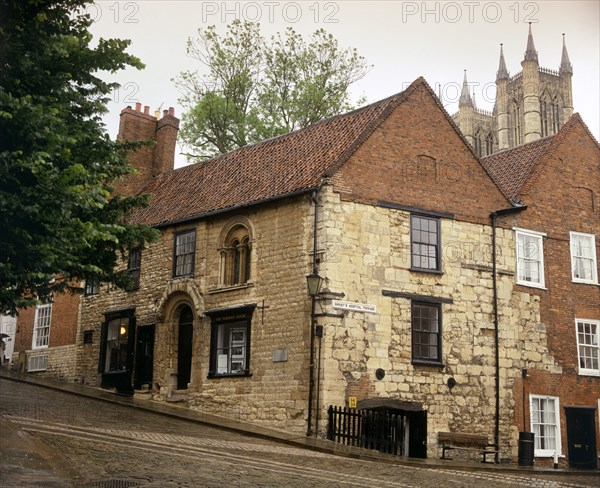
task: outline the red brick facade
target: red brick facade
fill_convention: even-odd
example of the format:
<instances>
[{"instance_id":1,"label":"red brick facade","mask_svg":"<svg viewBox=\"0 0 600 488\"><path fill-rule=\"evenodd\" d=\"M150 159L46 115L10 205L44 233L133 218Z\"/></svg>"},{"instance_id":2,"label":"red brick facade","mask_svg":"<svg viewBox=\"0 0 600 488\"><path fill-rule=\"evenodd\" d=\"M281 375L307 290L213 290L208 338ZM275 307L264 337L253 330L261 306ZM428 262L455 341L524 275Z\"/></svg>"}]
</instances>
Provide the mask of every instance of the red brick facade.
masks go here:
<instances>
[{"instance_id":1,"label":"red brick facade","mask_svg":"<svg viewBox=\"0 0 600 488\"><path fill-rule=\"evenodd\" d=\"M490 212L510 206L507 200L487 174L427 85L416 81L406 92L412 92L377 129L335 176L335 186L345 199L372 204L383 201L454 214L456 219L485 224L490 224Z\"/></svg>"},{"instance_id":2,"label":"red brick facade","mask_svg":"<svg viewBox=\"0 0 600 488\"><path fill-rule=\"evenodd\" d=\"M528 208L516 217L505 222L508 227L512 225L526 229L546 233L543 242L545 277L545 290L524 286L517 286L524 292L539 295L541 299L541 319L546 328L549 351L562 368L562 373L558 374L537 370L530 370L525 381L525 395L526 401L530 394L551 396L559 398L562 447L562 456L568 456L567 421L564 406L582 406L595 408L595 416L597 451L600 452L600 438L598 410L600 397L600 376L579 375L578 355L575 319L600 320L600 285L573 282L571 274L570 231L596 235L596 257L600 256L600 149L579 117L575 115L556 137L560 138L555 149L541 158L519 195ZM522 381L515 383L515 424L523 428ZM525 410L525 425L530 426L530 412L527 404Z\"/></svg>"}]
</instances>

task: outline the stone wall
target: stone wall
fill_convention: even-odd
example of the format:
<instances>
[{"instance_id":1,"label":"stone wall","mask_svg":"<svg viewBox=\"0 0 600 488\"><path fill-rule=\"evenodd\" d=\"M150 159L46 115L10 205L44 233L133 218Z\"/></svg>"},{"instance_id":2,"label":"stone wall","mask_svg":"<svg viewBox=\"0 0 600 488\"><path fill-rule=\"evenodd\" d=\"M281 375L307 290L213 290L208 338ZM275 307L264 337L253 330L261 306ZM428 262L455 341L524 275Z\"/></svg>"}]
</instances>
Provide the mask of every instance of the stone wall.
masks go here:
<instances>
[{"instance_id":1,"label":"stone wall","mask_svg":"<svg viewBox=\"0 0 600 488\"><path fill-rule=\"evenodd\" d=\"M422 404L427 411L429 456L438 456L436 435L439 430L484 434L493 440L495 411L495 378L491 227L452 219L441 219L443 274L410 272L410 212L341 201L338 194L327 190L322 218L331 225L320 235L322 247L336 250L321 266L320 275L325 276L328 291L345 294L344 300L376 305L377 314L345 312L343 318L325 318L322 361L321 417L329 405L346 405L350 395L360 400L377 397L385 397ZM524 367L557 373L560 369L548 351L545 326L540 319L540 297L514 289L515 243L513 230L498 229L498 287L500 358L500 435L503 459L516 455L518 431L513 423L515 403L514 385ZM442 305L442 367L415 365L411 359L411 299L383 295L384 290L452 300ZM375 371L381 367L386 373L382 380L376 379ZM322 311L337 313L326 301ZM456 380L456 386L449 388L446 381L451 377Z\"/></svg>"},{"instance_id":2,"label":"stone wall","mask_svg":"<svg viewBox=\"0 0 600 488\"><path fill-rule=\"evenodd\" d=\"M138 290L126 292L102 285L100 295L84 298L80 320L78 366L87 383L100 385L98 367L101 327L106 312L121 308L134 307L137 327L155 324L154 371L152 387L155 399L163 400L172 399L181 392L176 391L178 319L183 303L195 310L191 379L185 397L190 408L299 432L305 431L308 382L309 300L306 289L306 275L310 272L312 260L312 201L303 196L233 214L229 214L161 229L160 241L147 246L142 253L140 286ZM211 319L204 314L208 310L248 304L257 304L252 315L250 361L251 376L208 378L211 336ZM220 266L219 240L223 231L232 221L248 222L251 229L251 280L247 284L224 288L219 282ZM172 279L174 233L190 228L196 228L195 276ZM273 361L273 351L287 351L287 361ZM93 340L91 344L82 345L82 333L92 332Z\"/></svg>"}]
</instances>

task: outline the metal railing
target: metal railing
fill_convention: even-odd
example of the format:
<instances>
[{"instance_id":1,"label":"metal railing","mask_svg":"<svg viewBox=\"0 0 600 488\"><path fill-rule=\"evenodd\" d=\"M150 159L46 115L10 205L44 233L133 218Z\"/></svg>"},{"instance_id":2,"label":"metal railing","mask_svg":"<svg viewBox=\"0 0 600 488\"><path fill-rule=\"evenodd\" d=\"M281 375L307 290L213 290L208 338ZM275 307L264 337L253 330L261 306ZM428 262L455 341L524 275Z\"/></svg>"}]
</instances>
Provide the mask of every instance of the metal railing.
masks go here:
<instances>
[{"instance_id":1,"label":"metal railing","mask_svg":"<svg viewBox=\"0 0 600 488\"><path fill-rule=\"evenodd\" d=\"M346 445L377 450L384 453L402 456L406 456L406 416L401 413L393 412L366 410L359 410L346 407L330 406L328 410L328 439Z\"/></svg>"}]
</instances>

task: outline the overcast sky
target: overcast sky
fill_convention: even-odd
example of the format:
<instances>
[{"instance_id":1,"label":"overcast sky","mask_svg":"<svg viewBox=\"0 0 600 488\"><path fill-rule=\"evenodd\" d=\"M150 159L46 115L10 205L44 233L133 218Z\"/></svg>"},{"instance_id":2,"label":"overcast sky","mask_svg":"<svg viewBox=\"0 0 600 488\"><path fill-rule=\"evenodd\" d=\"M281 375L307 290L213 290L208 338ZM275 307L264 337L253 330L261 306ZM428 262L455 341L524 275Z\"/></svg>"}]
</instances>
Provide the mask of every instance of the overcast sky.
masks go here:
<instances>
[{"instance_id":1,"label":"overcast sky","mask_svg":"<svg viewBox=\"0 0 600 488\"><path fill-rule=\"evenodd\" d=\"M495 93L495 77L498 67L500 43L503 43L507 67L511 75L520 71L527 40L528 25L531 21L540 67L559 70L564 32L573 71L574 110L580 114L598 141L600 130L600 1L441 1L437 2L405 1L254 1L245 2L146 0L125 1L101 0L87 10L95 21L91 32L97 37L115 37L133 40L129 52L139 57L147 66L143 71L127 70L114 75L123 88L114 93L105 122L111 135L116 137L120 110L137 102L151 106L151 112L173 106L179 118L182 111L177 101L180 95L172 80L182 70L203 69L199 63L186 56L186 42L189 37L196 37L198 28L216 25L222 34L233 19L259 21L265 37L291 26L306 37L320 27L335 35L341 47L355 47L373 67L365 78L352 87L353 101L364 95L370 103L402 91L419 76L423 76L437 93L441 91L444 104L451 115L456 111L460 87L465 69L479 108L491 110ZM185 164L185 158L178 155L176 165Z\"/></svg>"}]
</instances>

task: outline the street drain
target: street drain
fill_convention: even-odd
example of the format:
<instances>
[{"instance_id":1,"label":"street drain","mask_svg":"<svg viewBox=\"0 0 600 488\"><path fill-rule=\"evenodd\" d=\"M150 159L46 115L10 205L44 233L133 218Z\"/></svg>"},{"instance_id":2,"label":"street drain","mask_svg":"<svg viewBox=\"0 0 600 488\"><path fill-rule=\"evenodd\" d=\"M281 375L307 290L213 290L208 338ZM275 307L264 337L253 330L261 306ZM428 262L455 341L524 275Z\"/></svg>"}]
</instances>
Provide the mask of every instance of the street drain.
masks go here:
<instances>
[{"instance_id":1,"label":"street drain","mask_svg":"<svg viewBox=\"0 0 600 488\"><path fill-rule=\"evenodd\" d=\"M132 488L140 486L138 482L127 480L114 479L110 480L102 480L90 482L89 485L90 487L99 488Z\"/></svg>"}]
</instances>

